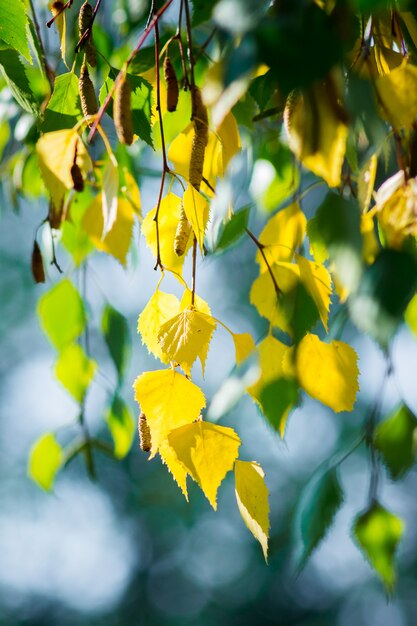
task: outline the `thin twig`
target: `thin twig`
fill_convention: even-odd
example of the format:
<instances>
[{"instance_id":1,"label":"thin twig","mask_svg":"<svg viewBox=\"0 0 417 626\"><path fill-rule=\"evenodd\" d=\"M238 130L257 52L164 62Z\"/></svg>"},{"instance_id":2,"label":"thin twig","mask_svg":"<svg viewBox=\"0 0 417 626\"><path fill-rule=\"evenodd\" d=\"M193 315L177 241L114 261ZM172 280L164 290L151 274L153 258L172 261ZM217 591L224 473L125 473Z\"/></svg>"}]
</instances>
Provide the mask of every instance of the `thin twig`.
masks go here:
<instances>
[{"instance_id":1,"label":"thin twig","mask_svg":"<svg viewBox=\"0 0 417 626\"><path fill-rule=\"evenodd\" d=\"M274 107L267 109L264 111L259 113L252 118L252 121L255 122L260 121L267 118L272 117L276 115L280 117L281 119L283 116L283 112L281 109L280 111L278 107Z\"/></svg>"},{"instance_id":2,"label":"thin twig","mask_svg":"<svg viewBox=\"0 0 417 626\"><path fill-rule=\"evenodd\" d=\"M245 231L253 241L258 248L263 258L266 265L274 286L277 296L282 295L282 291L279 287L270 265L266 257L264 250L265 247L248 228L245 228Z\"/></svg>"},{"instance_id":3,"label":"thin twig","mask_svg":"<svg viewBox=\"0 0 417 626\"><path fill-rule=\"evenodd\" d=\"M92 127L87 140L91 143L94 136L104 114L115 92L124 78L127 72L127 69L146 40L149 34L155 25L168 8L172 4L173 0L167 0L163 6L156 13L149 24L145 29L136 46L117 76L112 87L109 92L104 102L98 111L96 119Z\"/></svg>"},{"instance_id":4,"label":"thin twig","mask_svg":"<svg viewBox=\"0 0 417 626\"><path fill-rule=\"evenodd\" d=\"M49 29L55 21L64 11L72 6L73 2L73 0L68 0L58 12L45 24Z\"/></svg>"},{"instance_id":5,"label":"thin twig","mask_svg":"<svg viewBox=\"0 0 417 626\"><path fill-rule=\"evenodd\" d=\"M215 27L210 34L206 40L202 45L199 51L199 52L195 58L195 63L197 63L200 58L203 54L217 32L217 27Z\"/></svg>"}]
</instances>

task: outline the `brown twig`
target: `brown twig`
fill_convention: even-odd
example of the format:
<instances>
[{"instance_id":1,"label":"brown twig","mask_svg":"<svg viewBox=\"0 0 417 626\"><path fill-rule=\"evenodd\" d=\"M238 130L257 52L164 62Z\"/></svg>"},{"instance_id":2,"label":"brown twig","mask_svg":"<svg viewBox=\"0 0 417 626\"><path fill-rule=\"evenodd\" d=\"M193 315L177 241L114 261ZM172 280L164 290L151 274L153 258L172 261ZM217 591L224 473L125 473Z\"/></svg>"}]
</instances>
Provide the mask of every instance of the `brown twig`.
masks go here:
<instances>
[{"instance_id":1,"label":"brown twig","mask_svg":"<svg viewBox=\"0 0 417 626\"><path fill-rule=\"evenodd\" d=\"M277 296L282 295L282 292L278 284L274 275L271 267L266 257L264 250L265 247L255 236L248 228L245 228L245 231L255 244L258 248L262 256L267 267L269 273L271 277Z\"/></svg>"},{"instance_id":2,"label":"brown twig","mask_svg":"<svg viewBox=\"0 0 417 626\"><path fill-rule=\"evenodd\" d=\"M64 11L72 6L73 2L73 0L68 0L58 12L45 24L49 29L55 21Z\"/></svg>"},{"instance_id":3,"label":"brown twig","mask_svg":"<svg viewBox=\"0 0 417 626\"><path fill-rule=\"evenodd\" d=\"M204 53L206 49L209 45L211 42L217 31L217 27L215 27L210 34L206 40L201 46L199 52L195 58L195 63L197 63L200 58Z\"/></svg>"},{"instance_id":4,"label":"brown twig","mask_svg":"<svg viewBox=\"0 0 417 626\"><path fill-rule=\"evenodd\" d=\"M155 13L152 19L145 29L138 42L138 43L117 76L112 87L109 92L104 102L98 112L88 137L88 141L91 142L95 134L103 116L116 90L126 74L129 66L140 49L146 40L149 34L155 25L168 8L172 4L173 0L166 0L165 4Z\"/></svg>"}]
</instances>

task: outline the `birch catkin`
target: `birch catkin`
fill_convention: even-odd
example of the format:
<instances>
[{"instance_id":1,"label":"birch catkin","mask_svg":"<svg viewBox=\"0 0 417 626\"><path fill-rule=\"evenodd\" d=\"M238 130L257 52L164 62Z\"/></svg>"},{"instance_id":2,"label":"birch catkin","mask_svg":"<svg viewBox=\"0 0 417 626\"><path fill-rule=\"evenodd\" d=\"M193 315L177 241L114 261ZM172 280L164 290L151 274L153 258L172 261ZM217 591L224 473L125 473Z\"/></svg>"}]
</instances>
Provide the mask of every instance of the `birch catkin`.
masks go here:
<instances>
[{"instance_id":1,"label":"birch catkin","mask_svg":"<svg viewBox=\"0 0 417 626\"><path fill-rule=\"evenodd\" d=\"M132 145L134 137L132 120L131 99L131 87L129 82L124 76L116 91L114 101L114 122L118 138L120 142L127 145Z\"/></svg>"},{"instance_id":2,"label":"birch catkin","mask_svg":"<svg viewBox=\"0 0 417 626\"><path fill-rule=\"evenodd\" d=\"M98 105L95 92L94 86L89 75L88 69L86 64L84 63L81 70L79 81L79 88L82 111L84 116L95 115L98 111ZM92 121L88 123L92 126Z\"/></svg>"},{"instance_id":3,"label":"birch catkin","mask_svg":"<svg viewBox=\"0 0 417 626\"><path fill-rule=\"evenodd\" d=\"M194 127L194 135L192 144L189 173L189 179L190 183L195 189L199 191L202 179L203 173L205 151L208 141L208 117L207 110L202 100L201 93L196 86L192 91L192 104Z\"/></svg>"},{"instance_id":4,"label":"birch catkin","mask_svg":"<svg viewBox=\"0 0 417 626\"><path fill-rule=\"evenodd\" d=\"M183 256L185 252L190 235L191 231L191 225L187 218L184 210L182 201L181 200L180 212L180 216L178 224L176 231L174 242L174 250L177 256Z\"/></svg>"},{"instance_id":5,"label":"birch catkin","mask_svg":"<svg viewBox=\"0 0 417 626\"><path fill-rule=\"evenodd\" d=\"M151 434L149 426L147 422L146 416L142 411L139 416L138 427L140 443L140 448L145 452L149 452L151 449Z\"/></svg>"},{"instance_id":6,"label":"birch catkin","mask_svg":"<svg viewBox=\"0 0 417 626\"><path fill-rule=\"evenodd\" d=\"M176 111L179 95L179 90L178 83L176 75L175 70L168 55L164 59L164 76L167 86L167 108L168 112L172 112Z\"/></svg>"},{"instance_id":7,"label":"birch catkin","mask_svg":"<svg viewBox=\"0 0 417 626\"><path fill-rule=\"evenodd\" d=\"M79 14L79 29L80 39L91 25L92 25L94 12L92 7L87 0L81 7ZM94 43L92 33L90 33L88 37L86 42L82 45L85 50L85 58L91 67L96 67L97 61L97 57Z\"/></svg>"}]
</instances>

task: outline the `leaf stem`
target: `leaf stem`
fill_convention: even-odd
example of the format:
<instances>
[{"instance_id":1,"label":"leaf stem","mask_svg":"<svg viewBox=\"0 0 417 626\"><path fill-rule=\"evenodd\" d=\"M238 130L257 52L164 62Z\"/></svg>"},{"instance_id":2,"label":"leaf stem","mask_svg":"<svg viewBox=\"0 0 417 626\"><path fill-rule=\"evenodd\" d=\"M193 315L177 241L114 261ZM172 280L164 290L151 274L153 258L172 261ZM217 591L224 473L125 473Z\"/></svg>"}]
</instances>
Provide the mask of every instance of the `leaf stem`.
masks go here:
<instances>
[{"instance_id":1,"label":"leaf stem","mask_svg":"<svg viewBox=\"0 0 417 626\"><path fill-rule=\"evenodd\" d=\"M271 277L277 296L282 295L282 291L279 287L270 265L266 257L264 250L265 247L255 236L248 228L245 228L245 231L255 244L258 248L262 256L267 267L269 273Z\"/></svg>"}]
</instances>

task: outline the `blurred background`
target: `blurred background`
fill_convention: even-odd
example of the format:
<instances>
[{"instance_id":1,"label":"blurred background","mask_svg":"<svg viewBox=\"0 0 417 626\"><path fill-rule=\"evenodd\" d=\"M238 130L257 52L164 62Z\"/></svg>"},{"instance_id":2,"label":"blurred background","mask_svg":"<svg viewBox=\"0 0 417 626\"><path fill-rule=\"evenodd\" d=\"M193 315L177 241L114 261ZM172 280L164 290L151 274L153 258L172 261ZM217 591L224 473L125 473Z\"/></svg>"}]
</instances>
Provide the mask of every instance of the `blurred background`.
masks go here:
<instances>
[{"instance_id":1,"label":"blurred background","mask_svg":"<svg viewBox=\"0 0 417 626\"><path fill-rule=\"evenodd\" d=\"M96 453L97 482L88 479L83 460L78 457L59 475L53 495L45 494L27 478L27 459L32 442L45 431L76 427L77 406L53 376L54 353L39 326L35 308L38 297L60 278L51 267L46 286L34 286L29 265L35 230L45 215L45 200L19 200L14 207L5 188L1 197L0 263L0 396L0 624L6 626L107 626L207 626L271 624L311 626L414 626L417 622L417 473L414 469L396 486L382 475L381 502L405 521L406 528L399 555L399 582L396 596L388 603L383 588L350 537L353 518L366 506L369 483L369 459L365 445L359 446L338 469L346 499L330 531L300 575L294 569L294 515L301 492L316 469L337 452L351 449L361 434L370 409L379 398L386 365L380 349L346 324L340 337L358 350L361 388L353 414L336 414L307 397L291 416L284 442L268 427L250 399L236 393L242 376L251 377L251 364L245 372L235 372L233 343L226 333L219 329L212 340L204 381L198 372L196 380L211 402L210 417L236 429L243 442L242 458L259 462L265 470L271 509L271 534L269 564L265 564L260 547L247 530L237 510L232 476L228 476L219 490L218 512L214 512L196 485L189 481L190 501L189 505L158 458L149 463L136 440L129 455L120 463ZM123 397L136 414L131 386L138 373L159 367L156 360L147 354L136 332L137 318L155 288L158 277L137 226L126 272L112 259L98 252L88 262L87 288L92 352L102 368L87 399L86 414L91 433L111 441L102 417L107 398L116 376L99 332L102 311L107 301L128 318L133 349ZM212 254L198 264L198 294L210 303L213 314L236 332L249 332L259 341L268 327L249 304L248 292L256 273L254 244L249 240L223 254ZM395 338L392 355L394 370L384 389L381 414L388 414L402 398L416 413L417 340L404 327ZM270 182L269 164L258 158L248 151L236 158L223 185L223 198L230 194L239 206L262 194ZM116 1L114 15L105 14L103 26L120 38L126 19L126 3ZM140 176L143 214L154 206L159 178ZM58 259L75 284L81 279L62 249ZM307 196L302 207L308 215L323 197L318 189ZM151 170L160 168L159 159L149 149L142 156ZM4 89L1 112L12 117L14 104ZM260 210L251 227L257 234L268 216ZM177 283L166 278L163 290L179 293ZM142 16L144 3L131 1L128 8ZM46 15L45 3L38 2L41 17ZM43 249L51 245L46 232ZM224 209L214 206L214 217Z\"/></svg>"}]
</instances>

